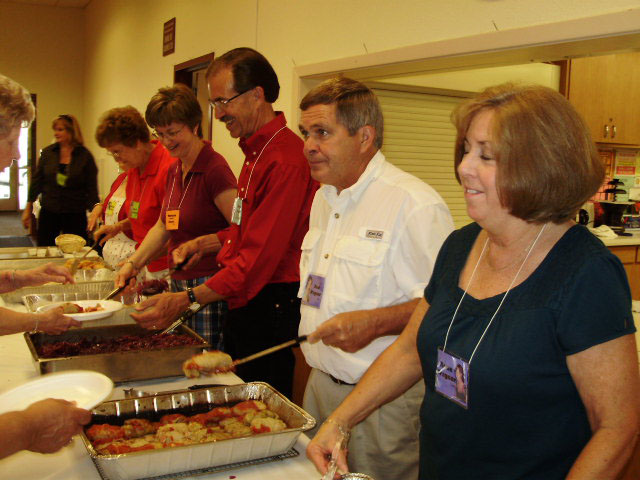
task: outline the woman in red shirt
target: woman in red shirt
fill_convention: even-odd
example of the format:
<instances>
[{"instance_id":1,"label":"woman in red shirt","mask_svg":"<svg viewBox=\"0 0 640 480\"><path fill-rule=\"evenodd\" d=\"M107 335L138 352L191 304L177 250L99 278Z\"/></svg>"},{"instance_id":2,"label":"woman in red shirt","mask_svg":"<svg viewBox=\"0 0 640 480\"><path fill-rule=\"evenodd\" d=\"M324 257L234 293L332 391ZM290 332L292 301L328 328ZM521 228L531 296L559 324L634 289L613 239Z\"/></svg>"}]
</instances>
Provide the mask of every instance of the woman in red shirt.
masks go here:
<instances>
[{"instance_id":1,"label":"woman in red shirt","mask_svg":"<svg viewBox=\"0 0 640 480\"><path fill-rule=\"evenodd\" d=\"M145 121L137 110L130 106L110 109L104 114L96 131L96 139L99 145L106 149L126 174L126 178L119 186L104 210L106 224L95 232L94 238L104 235L100 242L106 246L105 259L115 253L114 260L118 265L134 252L126 248L120 252L111 252L119 246L108 247L112 239L119 239L120 246L126 244L126 235L132 237L138 247L158 219L165 193L167 172L174 161L162 144L156 140L151 140L149 130ZM144 268L144 278L163 278L167 273L167 259L165 250L159 252ZM118 215L122 210L126 211L126 216Z\"/></svg>"}]
</instances>

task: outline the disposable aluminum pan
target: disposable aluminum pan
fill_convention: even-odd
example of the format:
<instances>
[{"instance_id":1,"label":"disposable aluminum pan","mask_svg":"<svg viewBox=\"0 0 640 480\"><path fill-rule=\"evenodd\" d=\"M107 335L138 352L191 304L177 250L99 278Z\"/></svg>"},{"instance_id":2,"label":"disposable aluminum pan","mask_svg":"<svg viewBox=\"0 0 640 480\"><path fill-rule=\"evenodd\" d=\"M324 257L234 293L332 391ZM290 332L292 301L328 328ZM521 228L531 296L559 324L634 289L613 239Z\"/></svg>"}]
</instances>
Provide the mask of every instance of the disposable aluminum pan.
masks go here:
<instances>
[{"instance_id":1,"label":"disposable aluminum pan","mask_svg":"<svg viewBox=\"0 0 640 480\"><path fill-rule=\"evenodd\" d=\"M1 294L0 297L6 304L16 304L23 303L32 311L30 307L37 301L48 299L52 301L65 301L73 299L78 300L105 298L103 297L113 289L113 281L92 281L90 282L71 284L61 284L53 283L37 286L31 286L23 287L14 291ZM30 297L33 295L37 295L42 298ZM26 300L25 297L31 298L31 301Z\"/></svg>"},{"instance_id":2,"label":"disposable aluminum pan","mask_svg":"<svg viewBox=\"0 0 640 480\"><path fill-rule=\"evenodd\" d=\"M299 407L291 402L266 383L256 382L246 384L159 393L153 396L104 402L93 409L93 423L121 423L126 419L139 415L143 417L156 413L199 412L223 405L248 400L261 400L271 410L278 414L288 427L284 431L204 443L113 455L98 454L84 433L80 435L89 453L104 479L113 480L133 480L174 474L263 458L281 454L290 450L301 433L315 427L315 419Z\"/></svg>"},{"instance_id":3,"label":"disposable aluminum pan","mask_svg":"<svg viewBox=\"0 0 640 480\"><path fill-rule=\"evenodd\" d=\"M187 326L181 325L174 331L194 337L199 341L196 345L180 346L154 350L142 350L53 358L43 358L37 353L39 345L60 341L76 342L85 339L107 340L126 335L148 335L149 331L143 329L136 324L117 325L71 329L62 334L54 336L40 332L36 333L26 332L24 337L33 359L37 371L41 374L70 370L91 370L105 374L116 383L183 375L182 362L210 347L206 341Z\"/></svg>"}]
</instances>

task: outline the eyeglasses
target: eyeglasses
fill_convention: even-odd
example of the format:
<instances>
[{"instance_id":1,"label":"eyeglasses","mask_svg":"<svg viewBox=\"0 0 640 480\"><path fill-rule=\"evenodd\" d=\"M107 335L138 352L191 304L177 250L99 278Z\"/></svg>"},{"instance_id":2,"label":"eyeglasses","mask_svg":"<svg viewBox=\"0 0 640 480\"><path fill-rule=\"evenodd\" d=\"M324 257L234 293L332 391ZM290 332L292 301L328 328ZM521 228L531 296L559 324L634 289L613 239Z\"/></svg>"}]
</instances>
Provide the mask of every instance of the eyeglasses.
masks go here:
<instances>
[{"instance_id":1,"label":"eyeglasses","mask_svg":"<svg viewBox=\"0 0 640 480\"><path fill-rule=\"evenodd\" d=\"M155 138L162 139L166 139L171 140L175 138L186 126L187 125L183 125L181 128L174 132L170 132L168 131L165 133L158 132L154 129L152 133Z\"/></svg>"},{"instance_id":2,"label":"eyeglasses","mask_svg":"<svg viewBox=\"0 0 640 480\"><path fill-rule=\"evenodd\" d=\"M242 92L228 99L222 99L210 100L209 102L212 107L217 108L221 108L225 107L232 101L245 93L253 89L249 89Z\"/></svg>"},{"instance_id":3,"label":"eyeglasses","mask_svg":"<svg viewBox=\"0 0 640 480\"><path fill-rule=\"evenodd\" d=\"M117 152L112 152L107 150L107 154L112 157L116 160L120 158L121 154Z\"/></svg>"}]
</instances>

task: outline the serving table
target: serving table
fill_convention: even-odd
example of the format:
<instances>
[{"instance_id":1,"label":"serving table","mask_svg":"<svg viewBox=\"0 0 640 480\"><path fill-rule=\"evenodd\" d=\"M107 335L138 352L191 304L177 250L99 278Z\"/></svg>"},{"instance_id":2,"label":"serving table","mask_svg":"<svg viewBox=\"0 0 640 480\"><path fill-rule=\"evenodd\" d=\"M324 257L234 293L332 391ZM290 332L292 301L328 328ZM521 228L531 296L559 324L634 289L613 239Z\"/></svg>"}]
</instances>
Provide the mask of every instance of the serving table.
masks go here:
<instances>
[{"instance_id":1,"label":"serving table","mask_svg":"<svg viewBox=\"0 0 640 480\"><path fill-rule=\"evenodd\" d=\"M98 472L80 439L75 437L72 444L53 454L41 454L25 451L17 453L0 461L0 477L4 479L39 480L102 480ZM309 439L301 433L294 447L300 455L280 460L247 466L237 467L228 470L191 477L179 477L212 480L234 479L242 480L280 480L284 478L314 479L320 477L312 463L304 456ZM0 393L38 376L32 362L31 356L22 334L0 336ZM235 384L242 383L241 379L232 373L228 373L190 380L184 377L173 377L121 384L115 387L108 400L124 398L123 389L132 387L143 391L154 392L183 389L195 384ZM28 405L16 405L16 411L24 408Z\"/></svg>"}]
</instances>

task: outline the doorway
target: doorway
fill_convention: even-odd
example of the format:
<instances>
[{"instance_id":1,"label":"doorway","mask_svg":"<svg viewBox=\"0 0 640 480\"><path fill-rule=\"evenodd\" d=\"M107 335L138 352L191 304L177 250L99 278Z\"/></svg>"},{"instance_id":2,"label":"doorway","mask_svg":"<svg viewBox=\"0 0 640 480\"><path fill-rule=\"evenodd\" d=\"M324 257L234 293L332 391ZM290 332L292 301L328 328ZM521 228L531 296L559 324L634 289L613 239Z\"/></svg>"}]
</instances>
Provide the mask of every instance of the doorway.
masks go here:
<instances>
[{"instance_id":1,"label":"doorway","mask_svg":"<svg viewBox=\"0 0 640 480\"><path fill-rule=\"evenodd\" d=\"M212 129L213 109L209 102L207 86L205 75L207 68L214 58L214 52L174 66L174 83L182 83L192 88L197 98L202 110L203 114L201 125L202 138L212 141Z\"/></svg>"},{"instance_id":2,"label":"doorway","mask_svg":"<svg viewBox=\"0 0 640 480\"><path fill-rule=\"evenodd\" d=\"M34 163L32 160L35 149L35 143L36 123L34 120L29 127L22 127L19 139L19 145L20 159L2 172L0 172L0 211L14 211L23 210L26 204L30 179L30 166ZM36 94L31 94L34 107L36 104Z\"/></svg>"}]
</instances>

